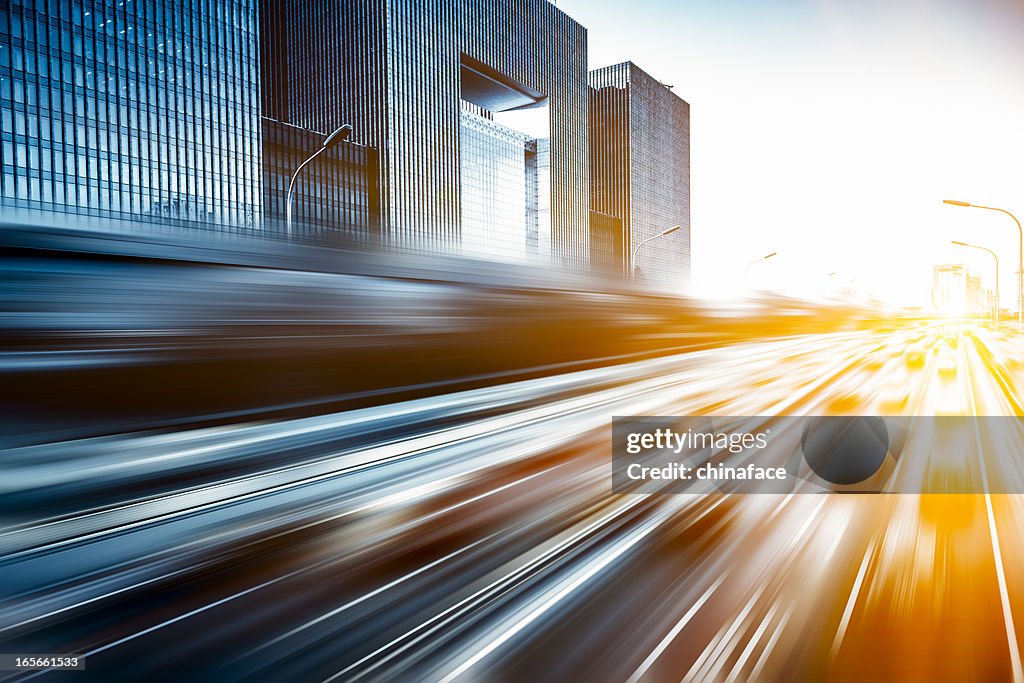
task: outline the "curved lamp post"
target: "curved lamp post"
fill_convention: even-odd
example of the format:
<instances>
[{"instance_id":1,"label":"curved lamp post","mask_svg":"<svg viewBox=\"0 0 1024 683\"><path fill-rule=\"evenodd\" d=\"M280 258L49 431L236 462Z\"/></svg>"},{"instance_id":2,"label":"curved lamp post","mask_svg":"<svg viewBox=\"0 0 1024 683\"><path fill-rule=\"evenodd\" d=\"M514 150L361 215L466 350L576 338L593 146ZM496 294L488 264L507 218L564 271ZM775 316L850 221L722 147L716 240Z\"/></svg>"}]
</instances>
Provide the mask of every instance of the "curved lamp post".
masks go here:
<instances>
[{"instance_id":1,"label":"curved lamp post","mask_svg":"<svg viewBox=\"0 0 1024 683\"><path fill-rule=\"evenodd\" d=\"M337 146L351 135L353 128L350 124L345 124L338 128L324 139L321 148L300 164L292 175L288 188L286 196L286 217L287 233L290 239L292 233L292 200L295 183L298 176L302 169L322 153Z\"/></svg>"},{"instance_id":2,"label":"curved lamp post","mask_svg":"<svg viewBox=\"0 0 1024 683\"><path fill-rule=\"evenodd\" d=\"M661 238L673 233L681 229L681 225L676 225L661 232L640 242L632 251L629 263L629 267L630 277L633 278L634 274L635 262L636 256L642 246L655 239Z\"/></svg>"},{"instance_id":3,"label":"curved lamp post","mask_svg":"<svg viewBox=\"0 0 1024 683\"><path fill-rule=\"evenodd\" d=\"M981 209L999 212L1008 215L1016 223L1019 233L1019 243L1017 285L1018 330L1020 330L1024 321L1024 272L1024 230L1019 219L1008 211L1001 208L977 205L961 201L947 199L942 202L949 205Z\"/></svg>"},{"instance_id":4,"label":"curved lamp post","mask_svg":"<svg viewBox=\"0 0 1024 683\"><path fill-rule=\"evenodd\" d=\"M758 258L752 261L746 265L743 272L744 278L745 278L750 268L755 265L763 261L765 261L777 255L777 252L774 251L766 255Z\"/></svg>"}]
</instances>

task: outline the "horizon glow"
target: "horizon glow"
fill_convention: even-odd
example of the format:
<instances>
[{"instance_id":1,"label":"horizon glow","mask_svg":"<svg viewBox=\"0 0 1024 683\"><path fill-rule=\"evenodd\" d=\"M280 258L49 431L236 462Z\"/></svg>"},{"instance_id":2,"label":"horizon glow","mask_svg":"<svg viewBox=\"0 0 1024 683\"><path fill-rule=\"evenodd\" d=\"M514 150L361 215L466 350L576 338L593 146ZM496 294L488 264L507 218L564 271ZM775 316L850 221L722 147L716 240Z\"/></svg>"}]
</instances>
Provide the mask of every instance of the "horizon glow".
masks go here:
<instances>
[{"instance_id":1,"label":"horizon glow","mask_svg":"<svg viewBox=\"0 0 1024 683\"><path fill-rule=\"evenodd\" d=\"M948 197L1005 208L1024 217L1024 53L1024 6L1003 0L919 0L904 3L815 1L797 2L650 1L632 4L627 12L609 0L562 0L557 6L588 28L590 69L629 59L667 84L691 105L691 183L692 267L694 294L717 297L737 296L756 288L819 299L841 285L894 304L927 305L930 301L933 264L963 263L981 274L984 288L993 288L991 258L950 245L953 239L972 241L1007 255L1000 282L1004 307L1013 303L1017 230L1009 217L941 204ZM753 270L745 283L742 270L753 258L773 250L779 256Z\"/></svg>"}]
</instances>

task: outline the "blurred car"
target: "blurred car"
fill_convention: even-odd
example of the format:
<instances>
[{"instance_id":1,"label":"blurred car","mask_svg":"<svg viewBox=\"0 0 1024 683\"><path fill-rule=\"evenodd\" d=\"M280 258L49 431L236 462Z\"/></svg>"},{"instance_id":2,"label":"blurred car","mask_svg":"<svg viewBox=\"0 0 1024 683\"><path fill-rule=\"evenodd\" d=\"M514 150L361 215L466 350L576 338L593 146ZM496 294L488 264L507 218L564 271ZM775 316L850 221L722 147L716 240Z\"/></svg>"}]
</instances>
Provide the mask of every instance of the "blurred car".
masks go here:
<instances>
[{"instance_id":1,"label":"blurred car","mask_svg":"<svg viewBox=\"0 0 1024 683\"><path fill-rule=\"evenodd\" d=\"M906 364L908 368L919 369L924 367L926 359L926 351L921 348L915 348L907 352L905 359Z\"/></svg>"},{"instance_id":2,"label":"blurred car","mask_svg":"<svg viewBox=\"0 0 1024 683\"><path fill-rule=\"evenodd\" d=\"M827 415L847 415L860 413L865 403L864 397L857 392L852 390L836 394L829 398L827 405Z\"/></svg>"},{"instance_id":3,"label":"blurred car","mask_svg":"<svg viewBox=\"0 0 1024 683\"><path fill-rule=\"evenodd\" d=\"M938 363L938 372L939 376L948 379L956 376L958 368L958 361L956 355L952 352L948 350L944 350L939 354Z\"/></svg>"},{"instance_id":4,"label":"blurred car","mask_svg":"<svg viewBox=\"0 0 1024 683\"><path fill-rule=\"evenodd\" d=\"M909 404L910 396L910 389L908 385L904 383L886 385L878 395L877 402L878 408L882 414L894 414L903 412Z\"/></svg>"}]
</instances>

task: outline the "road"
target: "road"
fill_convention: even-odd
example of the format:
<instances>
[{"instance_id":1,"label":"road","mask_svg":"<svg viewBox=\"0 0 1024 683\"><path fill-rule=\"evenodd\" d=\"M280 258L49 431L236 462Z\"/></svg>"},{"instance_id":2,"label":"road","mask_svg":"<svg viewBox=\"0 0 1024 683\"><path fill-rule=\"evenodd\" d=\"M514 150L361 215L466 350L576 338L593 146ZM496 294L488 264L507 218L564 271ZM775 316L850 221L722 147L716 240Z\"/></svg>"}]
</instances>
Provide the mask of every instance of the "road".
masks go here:
<instances>
[{"instance_id":1,"label":"road","mask_svg":"<svg viewBox=\"0 0 1024 683\"><path fill-rule=\"evenodd\" d=\"M1022 679L1020 631L1024 628L1024 505L1018 495L613 495L610 491L610 424L612 415L1021 415L1018 386L1024 372L1024 343L1017 335L967 323L939 322L882 330L803 335L737 344L330 414L104 436L10 448L4 452L0 570L6 595L0 604L2 652L85 654L87 671L52 674L55 679L161 678L230 680L527 680L549 681L805 680ZM3 680L31 680L38 674L5 672ZM984 472L985 456L968 460Z\"/></svg>"}]
</instances>

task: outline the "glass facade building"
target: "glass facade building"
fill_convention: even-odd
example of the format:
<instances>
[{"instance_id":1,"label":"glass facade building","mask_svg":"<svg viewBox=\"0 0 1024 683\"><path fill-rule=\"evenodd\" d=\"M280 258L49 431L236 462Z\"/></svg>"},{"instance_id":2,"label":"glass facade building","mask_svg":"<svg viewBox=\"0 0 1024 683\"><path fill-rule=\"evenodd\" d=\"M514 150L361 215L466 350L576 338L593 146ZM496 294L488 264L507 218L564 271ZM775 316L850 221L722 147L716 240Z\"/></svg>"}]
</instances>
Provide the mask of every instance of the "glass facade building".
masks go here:
<instances>
[{"instance_id":1,"label":"glass facade building","mask_svg":"<svg viewBox=\"0 0 1024 683\"><path fill-rule=\"evenodd\" d=\"M264 115L312 130L330 131L347 122L355 127L351 139L379 151L382 234L388 243L417 250L459 252L462 244L462 167L460 141L463 100L492 112L538 105L546 105L550 120L547 162L551 173L543 210L550 214L550 238L546 244L555 262L584 269L589 261L586 30L546 0L354 0L342 4L327 0L263 1Z\"/></svg>"},{"instance_id":2,"label":"glass facade building","mask_svg":"<svg viewBox=\"0 0 1024 683\"><path fill-rule=\"evenodd\" d=\"M591 207L595 213L619 218L622 224L621 256L622 272L627 274L629 255L641 241L675 225L682 225L682 230L639 251L635 265L637 277L655 283L680 288L688 287L690 275L690 106L667 87L632 63L628 62L592 71L590 75L589 119L591 180ZM599 218L601 225L591 225L596 232L607 229L607 222Z\"/></svg>"},{"instance_id":3,"label":"glass facade building","mask_svg":"<svg viewBox=\"0 0 1024 683\"><path fill-rule=\"evenodd\" d=\"M622 247L623 231L621 218L592 211L590 217L591 270L599 274L621 277L623 273L623 251Z\"/></svg>"},{"instance_id":4,"label":"glass facade building","mask_svg":"<svg viewBox=\"0 0 1024 683\"><path fill-rule=\"evenodd\" d=\"M460 128L461 236L461 251L464 255L506 261L521 261L538 257L539 205L537 196L538 186L537 141L522 133L497 123L467 106L462 111Z\"/></svg>"},{"instance_id":5,"label":"glass facade building","mask_svg":"<svg viewBox=\"0 0 1024 683\"><path fill-rule=\"evenodd\" d=\"M987 298L982 292L980 275L961 264L942 264L933 266L932 304L937 310L950 314L961 315L986 313Z\"/></svg>"},{"instance_id":6,"label":"glass facade building","mask_svg":"<svg viewBox=\"0 0 1024 683\"><path fill-rule=\"evenodd\" d=\"M187 3L168 0L9 0L0 12L0 167L0 195L5 206L40 208L71 213L217 224L241 230L258 229L261 197L261 147L256 0L198 0Z\"/></svg>"}]
</instances>

